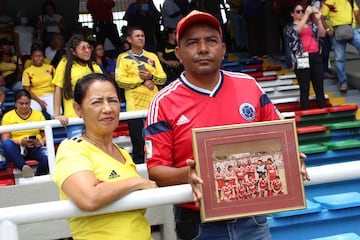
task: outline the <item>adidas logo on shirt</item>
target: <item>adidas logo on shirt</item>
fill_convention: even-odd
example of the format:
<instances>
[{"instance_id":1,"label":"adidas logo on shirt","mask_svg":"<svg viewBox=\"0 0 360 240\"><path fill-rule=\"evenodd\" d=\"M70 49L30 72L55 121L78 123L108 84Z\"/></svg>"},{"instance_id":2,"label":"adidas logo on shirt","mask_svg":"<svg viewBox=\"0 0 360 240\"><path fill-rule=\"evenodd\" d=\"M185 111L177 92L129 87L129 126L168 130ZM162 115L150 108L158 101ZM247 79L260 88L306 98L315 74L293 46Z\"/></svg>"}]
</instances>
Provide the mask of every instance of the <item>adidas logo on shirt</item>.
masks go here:
<instances>
[{"instance_id":1,"label":"adidas logo on shirt","mask_svg":"<svg viewBox=\"0 0 360 240\"><path fill-rule=\"evenodd\" d=\"M181 115L181 116L177 122L176 125L179 125L177 126L185 124L191 121L184 115Z\"/></svg>"},{"instance_id":2,"label":"adidas logo on shirt","mask_svg":"<svg viewBox=\"0 0 360 240\"><path fill-rule=\"evenodd\" d=\"M120 177L121 176L117 174L115 170L112 170L109 176L109 179L112 179Z\"/></svg>"}]
</instances>

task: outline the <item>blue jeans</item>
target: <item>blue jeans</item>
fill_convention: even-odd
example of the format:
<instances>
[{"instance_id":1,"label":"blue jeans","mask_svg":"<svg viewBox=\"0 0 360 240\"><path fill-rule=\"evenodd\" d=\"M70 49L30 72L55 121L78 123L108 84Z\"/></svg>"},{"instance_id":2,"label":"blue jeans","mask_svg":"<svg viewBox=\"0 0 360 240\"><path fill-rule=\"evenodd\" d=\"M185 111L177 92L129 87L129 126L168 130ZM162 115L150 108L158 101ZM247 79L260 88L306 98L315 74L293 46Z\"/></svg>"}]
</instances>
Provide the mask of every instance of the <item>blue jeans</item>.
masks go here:
<instances>
[{"instance_id":1,"label":"blue jeans","mask_svg":"<svg viewBox=\"0 0 360 240\"><path fill-rule=\"evenodd\" d=\"M336 41L334 37L332 38L333 48L334 46L335 63L337 74L339 87L340 86L344 84L348 85L345 67L346 56L345 51L347 43L349 43L354 46L357 50L359 55L360 55L360 35L357 28L354 28L353 31L354 38L350 41Z\"/></svg>"},{"instance_id":2,"label":"blue jeans","mask_svg":"<svg viewBox=\"0 0 360 240\"><path fill-rule=\"evenodd\" d=\"M18 90L23 89L22 83L23 82L19 81L17 82L13 85L11 89L10 89L5 86L1 87L4 93L6 94L10 91L16 92Z\"/></svg>"},{"instance_id":3,"label":"blue jeans","mask_svg":"<svg viewBox=\"0 0 360 240\"><path fill-rule=\"evenodd\" d=\"M235 240L241 239L262 240L271 240L271 236L267 222L266 216L260 216L234 219L222 221L203 223L201 223L199 211L189 209L177 206L174 209L175 218L177 239L180 240Z\"/></svg>"},{"instance_id":4,"label":"blue jeans","mask_svg":"<svg viewBox=\"0 0 360 240\"><path fill-rule=\"evenodd\" d=\"M45 175L49 173L47 151L46 147L42 147L26 148L27 154L23 157L20 152L20 148L13 140L9 139L8 139L4 141L3 146L5 154L7 161L12 161L17 168L22 169L22 168L25 164L25 160L37 160L38 162L37 170L35 175L37 176L41 175Z\"/></svg>"}]
</instances>

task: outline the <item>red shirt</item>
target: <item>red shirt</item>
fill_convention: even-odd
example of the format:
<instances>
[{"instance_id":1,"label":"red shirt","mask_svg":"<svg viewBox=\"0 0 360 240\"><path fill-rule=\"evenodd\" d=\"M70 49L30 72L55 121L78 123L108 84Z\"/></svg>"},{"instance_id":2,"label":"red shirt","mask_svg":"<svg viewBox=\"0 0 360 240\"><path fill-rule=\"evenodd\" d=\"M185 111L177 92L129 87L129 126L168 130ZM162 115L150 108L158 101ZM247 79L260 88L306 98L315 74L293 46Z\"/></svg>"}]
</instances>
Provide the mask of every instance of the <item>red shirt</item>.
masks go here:
<instances>
[{"instance_id":1,"label":"red shirt","mask_svg":"<svg viewBox=\"0 0 360 240\"><path fill-rule=\"evenodd\" d=\"M90 13L92 16L93 20L95 23L102 22L112 22L113 20L112 9L115 5L115 4L114 0L88 0L87 3L87 8Z\"/></svg>"},{"instance_id":2,"label":"red shirt","mask_svg":"<svg viewBox=\"0 0 360 240\"><path fill-rule=\"evenodd\" d=\"M146 162L149 169L158 165L169 166L178 168L186 166L186 159L194 159L192 145L192 135L191 130L194 128L256 122L279 119L279 112L267 96L260 87L254 78L246 74L221 71L219 83L212 92L194 86L188 82L182 73L180 79L176 80L155 95L150 106L145 127Z\"/></svg>"}]
</instances>

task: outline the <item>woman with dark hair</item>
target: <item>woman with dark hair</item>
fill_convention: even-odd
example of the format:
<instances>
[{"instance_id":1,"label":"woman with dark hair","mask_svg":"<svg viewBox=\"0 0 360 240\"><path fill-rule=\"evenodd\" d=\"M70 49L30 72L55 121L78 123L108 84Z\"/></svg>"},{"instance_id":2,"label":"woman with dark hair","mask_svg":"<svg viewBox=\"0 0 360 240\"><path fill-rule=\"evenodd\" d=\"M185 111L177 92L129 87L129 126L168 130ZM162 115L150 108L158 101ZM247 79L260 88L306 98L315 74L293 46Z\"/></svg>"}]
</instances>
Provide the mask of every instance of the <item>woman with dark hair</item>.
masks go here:
<instances>
[{"instance_id":1,"label":"woman with dark hair","mask_svg":"<svg viewBox=\"0 0 360 240\"><path fill-rule=\"evenodd\" d=\"M26 68L23 73L22 82L23 88L29 91L32 97L31 104L31 108L40 111L48 113L51 119L54 115L53 103L54 97L54 84L51 82L55 74L55 70L53 66L49 64L44 63L44 54L42 46L36 43L31 46L31 58L32 62L30 67Z\"/></svg>"},{"instance_id":2,"label":"woman with dark hair","mask_svg":"<svg viewBox=\"0 0 360 240\"><path fill-rule=\"evenodd\" d=\"M6 132L2 134L3 147L4 149L6 160L13 162L16 167L22 170L23 177L30 177L34 176L33 169L24 162L30 159L39 161L35 175L44 175L49 173L48 165L48 161L46 148L42 146L45 144L44 132L40 129L36 129L32 129L10 132ZM4 115L2 121L2 125L7 125L33 122L40 121L46 121L42 113L36 110L31 109L30 105L31 99L31 95L26 89L21 89L15 92L15 108Z\"/></svg>"},{"instance_id":3,"label":"woman with dark hair","mask_svg":"<svg viewBox=\"0 0 360 240\"><path fill-rule=\"evenodd\" d=\"M95 42L93 45L93 50L92 57L93 61L94 61L99 65L102 70L104 74L107 74L113 77L115 76L115 73L116 61L106 56L104 50L104 45L100 42Z\"/></svg>"},{"instance_id":4,"label":"woman with dark hair","mask_svg":"<svg viewBox=\"0 0 360 240\"><path fill-rule=\"evenodd\" d=\"M77 81L74 91L74 106L76 113L84 120L85 131L82 136L64 140L60 145L57 152L53 178L58 186L60 193L60 199L65 200L71 199L79 208L85 211L94 211L104 207L133 191L158 187L155 182L141 177L137 173L135 165L127 151L112 143L112 132L118 127L120 107L120 96L117 84L112 77L102 74L90 74ZM137 209L135 210L82 217L78 217L69 219L70 228L74 239L132 239L151 240L150 226L144 215L145 209Z\"/></svg>"},{"instance_id":5,"label":"woman with dark hair","mask_svg":"<svg viewBox=\"0 0 360 240\"><path fill-rule=\"evenodd\" d=\"M55 86L54 99L54 118L59 120L63 126L68 125L68 118L75 118L77 116L73 108L73 90L76 83L81 77L94 72L102 73L102 71L98 65L91 60L92 47L84 36L79 34L74 34L69 40L66 45L66 57L61 60L57 67L53 82ZM71 126L66 126L68 137L77 136L81 135L83 126L81 125L75 125ZM63 116L61 113L61 107L63 104Z\"/></svg>"},{"instance_id":6,"label":"woman with dark hair","mask_svg":"<svg viewBox=\"0 0 360 240\"><path fill-rule=\"evenodd\" d=\"M320 56L319 37L325 36L325 30L321 20L321 12L318 8L308 5L304 11L304 9L301 3L296 3L291 8L291 14L293 21L288 26L287 33L294 69L300 88L300 100L301 108L305 110L310 108L309 94L310 88L310 81L312 82L316 97L316 100L319 108L323 108L326 107L326 102L324 94L323 77L323 67L321 55Z\"/></svg>"}]
</instances>

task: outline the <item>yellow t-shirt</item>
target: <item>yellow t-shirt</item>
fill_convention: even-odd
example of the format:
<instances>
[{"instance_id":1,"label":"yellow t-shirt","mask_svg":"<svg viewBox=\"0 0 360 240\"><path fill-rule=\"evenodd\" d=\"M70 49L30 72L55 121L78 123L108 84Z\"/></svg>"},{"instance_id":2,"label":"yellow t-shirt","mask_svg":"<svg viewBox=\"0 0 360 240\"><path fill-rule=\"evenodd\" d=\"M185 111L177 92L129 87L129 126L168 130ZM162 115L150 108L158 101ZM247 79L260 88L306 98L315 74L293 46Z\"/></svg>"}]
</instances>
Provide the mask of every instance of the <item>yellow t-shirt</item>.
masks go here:
<instances>
[{"instance_id":1,"label":"yellow t-shirt","mask_svg":"<svg viewBox=\"0 0 360 240\"><path fill-rule=\"evenodd\" d=\"M30 115L27 119L23 119L16 113L15 109L13 109L5 114L2 119L2 125L6 125L17 124L34 122L39 121L44 121L46 120L42 113L36 110L32 110L31 114ZM30 130L26 130L14 131L10 133L10 135L12 140L20 140L26 137L28 137L35 134L40 141L42 138L40 131L42 129L28 129Z\"/></svg>"},{"instance_id":2,"label":"yellow t-shirt","mask_svg":"<svg viewBox=\"0 0 360 240\"><path fill-rule=\"evenodd\" d=\"M17 56L12 56L11 58L11 62L8 62L0 61L0 72L1 72L3 77L5 77L15 72L16 70ZM22 64L21 61L21 60L19 57L18 64Z\"/></svg>"},{"instance_id":3,"label":"yellow t-shirt","mask_svg":"<svg viewBox=\"0 0 360 240\"><path fill-rule=\"evenodd\" d=\"M115 78L120 88L125 88L126 108L127 111L147 110L153 97L158 91L157 85L163 85L166 81L166 74L163 70L162 66L156 54L150 52L144 51L142 55L138 57L139 60L144 66L154 76L152 81L156 84L153 90L151 90L141 83L144 81L139 77L139 72L138 65L136 61L130 57L128 52L125 52L119 55L117 60L115 74Z\"/></svg>"},{"instance_id":4,"label":"yellow t-shirt","mask_svg":"<svg viewBox=\"0 0 360 240\"><path fill-rule=\"evenodd\" d=\"M93 72L91 70L87 65L83 66L75 62L74 62L71 69L71 79L72 89L74 90L75 85L78 80L82 77ZM55 75L53 79L52 83L56 86L63 88L65 72L66 63L67 61L66 59L62 59L58 65L56 69ZM73 108L73 104L74 100L72 99L67 99L63 98L64 111L64 115L71 118L73 117L77 117L77 115L74 110ZM93 68L95 73L102 73L102 71L100 67L95 63L93 63Z\"/></svg>"},{"instance_id":5,"label":"yellow t-shirt","mask_svg":"<svg viewBox=\"0 0 360 240\"><path fill-rule=\"evenodd\" d=\"M58 186L60 193L60 199L67 200L68 198L65 193L61 190L61 186L66 179L73 174L82 171L92 171L99 181L109 182L120 181L135 176L139 176L136 171L136 167L130 156L125 150L117 147L126 160L125 164L113 158L88 142L75 137L73 138L64 140L60 145L57 151L55 166L53 174L53 179ZM74 239L117 240L127 240L132 239L147 240L151 239L150 225L144 216L145 209L137 210L92 216L72 218L68 219L71 231Z\"/></svg>"},{"instance_id":6,"label":"yellow t-shirt","mask_svg":"<svg viewBox=\"0 0 360 240\"><path fill-rule=\"evenodd\" d=\"M322 6L322 15L325 17L329 16L329 20L332 27L345 24L352 24L353 28L356 26L356 20L354 14L353 15L354 10L359 10L359 9L357 4L355 0L354 3L353 10L348 0L326 0L324 4Z\"/></svg>"},{"instance_id":7,"label":"yellow t-shirt","mask_svg":"<svg viewBox=\"0 0 360 240\"><path fill-rule=\"evenodd\" d=\"M32 65L23 71L22 84L25 87L30 87L30 91L34 94L39 97L44 95L47 94L53 94L54 92L54 86L52 82L53 77L55 73L55 70L53 66L48 64L44 64L40 67Z\"/></svg>"}]
</instances>

